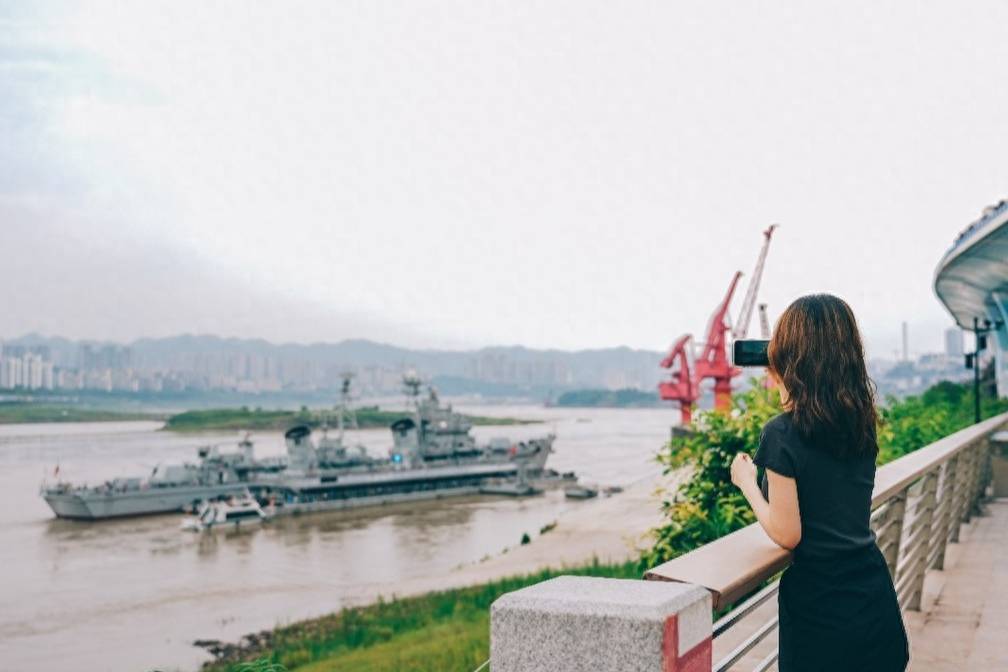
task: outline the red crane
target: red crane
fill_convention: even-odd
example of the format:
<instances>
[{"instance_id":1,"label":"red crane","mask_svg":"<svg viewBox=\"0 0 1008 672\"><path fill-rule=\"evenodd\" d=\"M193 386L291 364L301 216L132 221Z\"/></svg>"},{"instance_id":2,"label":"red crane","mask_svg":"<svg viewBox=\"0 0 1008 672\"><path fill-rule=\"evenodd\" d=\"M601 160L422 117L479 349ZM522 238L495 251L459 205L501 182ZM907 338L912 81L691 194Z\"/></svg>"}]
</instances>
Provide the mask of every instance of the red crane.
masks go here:
<instances>
[{"instance_id":1,"label":"red crane","mask_svg":"<svg viewBox=\"0 0 1008 672\"><path fill-rule=\"evenodd\" d=\"M693 365L692 360L693 349L692 338L690 334L685 334L674 343L669 353L661 363L662 367L672 369L670 373L670 379L659 384L659 392L662 399L679 401L682 425L688 425L691 421L691 413L692 405L699 397L699 386L692 376Z\"/></svg>"},{"instance_id":2,"label":"red crane","mask_svg":"<svg viewBox=\"0 0 1008 672\"><path fill-rule=\"evenodd\" d=\"M734 332L730 326L729 307L742 272L736 271L725 296L712 315L708 323L702 351L695 359L691 335L687 334L678 339L660 364L664 368L670 369L670 379L659 384L659 394L662 399L678 402L683 426L691 422L692 406L700 398L700 382L707 378L714 379L715 409L727 412L731 402L731 380L742 371L731 365L728 356L728 335L731 331L733 338L744 338L751 318L770 241L776 226L772 225L763 232L764 241L742 309L739 322Z\"/></svg>"}]
</instances>

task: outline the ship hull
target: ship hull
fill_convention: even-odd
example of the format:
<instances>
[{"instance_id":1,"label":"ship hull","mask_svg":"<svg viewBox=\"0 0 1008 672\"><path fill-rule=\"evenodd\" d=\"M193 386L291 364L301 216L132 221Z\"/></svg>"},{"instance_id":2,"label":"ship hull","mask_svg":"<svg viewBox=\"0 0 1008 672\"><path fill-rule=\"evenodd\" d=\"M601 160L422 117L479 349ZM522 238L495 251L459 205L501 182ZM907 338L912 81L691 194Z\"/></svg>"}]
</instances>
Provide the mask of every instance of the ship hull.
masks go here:
<instances>
[{"instance_id":1,"label":"ship hull","mask_svg":"<svg viewBox=\"0 0 1008 672\"><path fill-rule=\"evenodd\" d=\"M246 484L224 484L217 486L198 486L171 488L153 488L134 492L104 493L90 491L48 492L42 495L57 517L66 519L91 520L148 515L184 511L196 502L221 496L238 495L246 490Z\"/></svg>"},{"instance_id":2,"label":"ship hull","mask_svg":"<svg viewBox=\"0 0 1008 672\"><path fill-rule=\"evenodd\" d=\"M514 483L519 468L513 463L460 466L430 467L420 469L404 469L330 477L279 478L273 481L254 484L250 488L262 503L273 504L278 515L330 511L481 494L482 489L499 483ZM549 488L552 482L564 480L541 473L533 479Z\"/></svg>"},{"instance_id":3,"label":"ship hull","mask_svg":"<svg viewBox=\"0 0 1008 672\"><path fill-rule=\"evenodd\" d=\"M396 504L480 494L480 486L464 486L421 492L411 492L373 496L357 497L350 499L332 501L300 502L276 508L276 515L294 515L370 507L377 507Z\"/></svg>"},{"instance_id":4,"label":"ship hull","mask_svg":"<svg viewBox=\"0 0 1008 672\"><path fill-rule=\"evenodd\" d=\"M498 495L512 497L516 494L523 496L527 494L535 494L543 490L560 488L570 484L571 480L557 477L549 479L532 481L533 490L528 493L496 492L489 490L487 485L471 485L434 490L348 498L343 500L326 500L311 502L300 502L277 507L273 512L277 516L290 515L297 515L373 507L377 507L466 496L479 496Z\"/></svg>"}]
</instances>

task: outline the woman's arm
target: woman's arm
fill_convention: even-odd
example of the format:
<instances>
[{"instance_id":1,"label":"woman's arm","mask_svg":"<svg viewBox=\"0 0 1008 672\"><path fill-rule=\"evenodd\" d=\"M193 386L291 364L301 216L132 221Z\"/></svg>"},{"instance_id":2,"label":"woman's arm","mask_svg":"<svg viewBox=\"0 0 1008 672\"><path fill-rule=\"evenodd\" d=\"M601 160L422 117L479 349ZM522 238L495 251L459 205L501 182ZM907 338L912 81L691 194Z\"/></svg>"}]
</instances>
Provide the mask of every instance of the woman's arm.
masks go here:
<instances>
[{"instance_id":1,"label":"woman's arm","mask_svg":"<svg viewBox=\"0 0 1008 672\"><path fill-rule=\"evenodd\" d=\"M760 524L772 540L785 549L793 550L801 540L801 524L796 482L794 478L786 477L767 468L769 502L764 498L756 480L756 467L747 453L738 453L731 464L731 475L733 483L738 486L752 508Z\"/></svg>"}]
</instances>

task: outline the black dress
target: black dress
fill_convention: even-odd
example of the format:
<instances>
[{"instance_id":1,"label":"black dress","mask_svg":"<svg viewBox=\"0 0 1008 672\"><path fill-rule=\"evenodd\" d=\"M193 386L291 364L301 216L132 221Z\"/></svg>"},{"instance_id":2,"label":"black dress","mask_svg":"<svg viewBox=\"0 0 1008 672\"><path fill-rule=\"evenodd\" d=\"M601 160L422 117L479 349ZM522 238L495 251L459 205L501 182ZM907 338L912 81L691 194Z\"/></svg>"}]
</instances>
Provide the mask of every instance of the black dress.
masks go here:
<instances>
[{"instance_id":1,"label":"black dress","mask_svg":"<svg viewBox=\"0 0 1008 672\"><path fill-rule=\"evenodd\" d=\"M781 578L779 594L779 672L855 671L894 672L905 670L908 662L908 641L892 581L869 524L875 469L873 457L840 458L805 441L792 425L787 412L766 423L754 461L759 466L796 480L803 533L790 565ZM762 486L766 495L766 475L762 473Z\"/></svg>"}]
</instances>

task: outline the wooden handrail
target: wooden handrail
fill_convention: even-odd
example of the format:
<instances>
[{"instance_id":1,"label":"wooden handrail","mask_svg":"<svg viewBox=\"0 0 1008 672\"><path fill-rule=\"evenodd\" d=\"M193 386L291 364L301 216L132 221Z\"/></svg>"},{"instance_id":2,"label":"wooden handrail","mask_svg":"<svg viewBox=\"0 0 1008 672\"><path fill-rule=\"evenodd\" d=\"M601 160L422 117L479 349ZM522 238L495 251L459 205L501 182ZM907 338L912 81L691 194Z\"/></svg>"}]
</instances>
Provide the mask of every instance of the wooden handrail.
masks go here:
<instances>
[{"instance_id":1,"label":"wooden handrail","mask_svg":"<svg viewBox=\"0 0 1008 672\"><path fill-rule=\"evenodd\" d=\"M644 578L648 580L687 582L706 587L712 593L714 610L735 602L757 588L771 576L787 567L790 562L790 554L770 540L757 522L647 571ZM1008 423L1008 412L963 429L880 467L876 474L871 508L877 508L927 473L1002 426Z\"/></svg>"}]
</instances>

